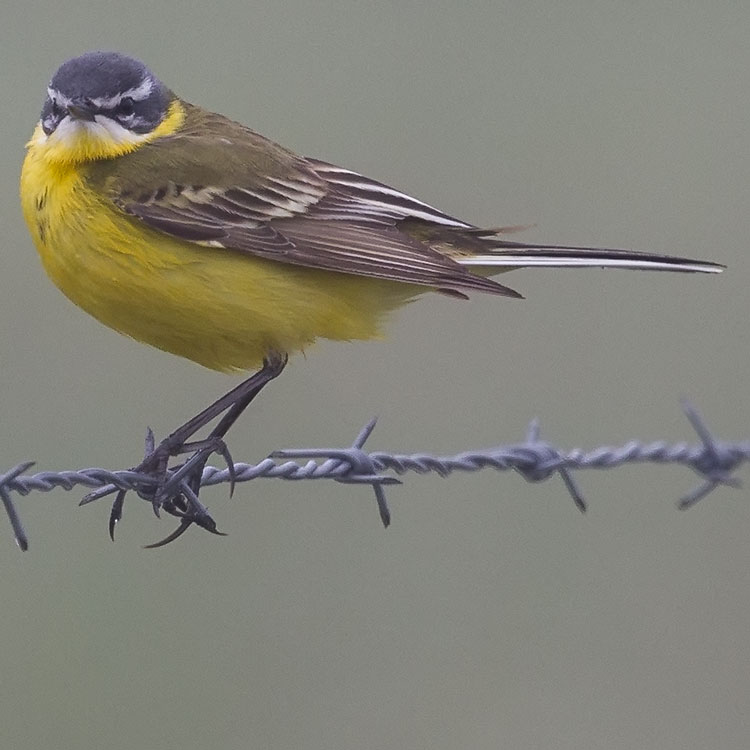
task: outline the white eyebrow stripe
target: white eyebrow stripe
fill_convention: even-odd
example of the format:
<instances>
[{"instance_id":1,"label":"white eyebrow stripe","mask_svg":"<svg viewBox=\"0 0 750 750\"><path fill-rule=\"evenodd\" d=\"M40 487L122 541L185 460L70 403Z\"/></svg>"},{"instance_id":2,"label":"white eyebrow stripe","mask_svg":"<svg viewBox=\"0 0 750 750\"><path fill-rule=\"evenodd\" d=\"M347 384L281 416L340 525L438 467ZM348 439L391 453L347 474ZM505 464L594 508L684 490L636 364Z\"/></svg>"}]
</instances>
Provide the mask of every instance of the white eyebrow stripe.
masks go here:
<instances>
[{"instance_id":1,"label":"white eyebrow stripe","mask_svg":"<svg viewBox=\"0 0 750 750\"><path fill-rule=\"evenodd\" d=\"M110 96L93 97L89 99L93 106L102 109L110 109L115 107L120 103L123 98L130 98L136 101L141 101L149 97L153 90L154 84L152 78L146 78L141 84L126 91ZM48 86L48 94L50 98L62 107L66 107L74 103L73 99Z\"/></svg>"},{"instance_id":2,"label":"white eyebrow stripe","mask_svg":"<svg viewBox=\"0 0 750 750\"><path fill-rule=\"evenodd\" d=\"M124 98L130 98L136 101L141 101L147 98L151 93L153 89L153 79L147 78L138 86L110 97L99 97L91 98L92 105L102 109L108 109L116 107Z\"/></svg>"},{"instance_id":3,"label":"white eyebrow stripe","mask_svg":"<svg viewBox=\"0 0 750 750\"><path fill-rule=\"evenodd\" d=\"M60 92L48 86L47 92L50 99L55 102L60 106L65 107L72 103L71 99L64 95Z\"/></svg>"}]
</instances>

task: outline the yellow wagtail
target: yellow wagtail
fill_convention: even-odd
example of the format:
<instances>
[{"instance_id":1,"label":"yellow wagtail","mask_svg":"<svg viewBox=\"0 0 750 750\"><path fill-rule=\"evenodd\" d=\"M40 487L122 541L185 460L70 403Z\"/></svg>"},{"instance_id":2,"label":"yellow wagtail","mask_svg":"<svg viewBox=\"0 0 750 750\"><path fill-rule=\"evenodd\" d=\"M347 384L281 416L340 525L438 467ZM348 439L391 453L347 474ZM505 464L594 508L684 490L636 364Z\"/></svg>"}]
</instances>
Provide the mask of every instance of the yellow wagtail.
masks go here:
<instances>
[{"instance_id":1,"label":"yellow wagtail","mask_svg":"<svg viewBox=\"0 0 750 750\"><path fill-rule=\"evenodd\" d=\"M211 451L221 449L226 431L263 386L282 371L288 354L300 351L320 337L339 340L374 338L383 314L430 290L461 298L473 290L518 298L520 294L488 277L518 267L604 267L699 272L720 272L719 264L621 250L525 244L498 238L504 229L483 229L452 217L415 198L355 172L295 154L242 125L180 99L141 62L116 52L91 52L64 62L51 79L39 122L30 140L21 178L21 198L26 221L47 273L69 299L105 324L140 341L222 371L263 368L166 438L138 468L166 475L168 458L192 449L190 485L196 492L202 467ZM154 506L182 512L184 523L211 524L199 518L197 500L182 483L154 495ZM196 432L220 415L224 415L205 441L187 443Z\"/></svg>"}]
</instances>

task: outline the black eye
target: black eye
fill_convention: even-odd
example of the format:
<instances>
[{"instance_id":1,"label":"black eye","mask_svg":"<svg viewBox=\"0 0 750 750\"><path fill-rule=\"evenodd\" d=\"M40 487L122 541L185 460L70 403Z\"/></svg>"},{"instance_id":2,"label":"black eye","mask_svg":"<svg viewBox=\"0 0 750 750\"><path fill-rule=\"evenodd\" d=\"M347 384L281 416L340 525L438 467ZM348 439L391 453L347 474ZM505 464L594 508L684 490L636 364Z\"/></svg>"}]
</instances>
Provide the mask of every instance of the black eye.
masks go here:
<instances>
[{"instance_id":1,"label":"black eye","mask_svg":"<svg viewBox=\"0 0 750 750\"><path fill-rule=\"evenodd\" d=\"M134 100L130 97L124 97L119 103L116 108L115 112L118 117L127 117L133 114L135 108L134 104Z\"/></svg>"},{"instance_id":2,"label":"black eye","mask_svg":"<svg viewBox=\"0 0 750 750\"><path fill-rule=\"evenodd\" d=\"M61 114L61 110L59 106L56 101L52 98L51 107L51 114L55 117L59 117Z\"/></svg>"}]
</instances>

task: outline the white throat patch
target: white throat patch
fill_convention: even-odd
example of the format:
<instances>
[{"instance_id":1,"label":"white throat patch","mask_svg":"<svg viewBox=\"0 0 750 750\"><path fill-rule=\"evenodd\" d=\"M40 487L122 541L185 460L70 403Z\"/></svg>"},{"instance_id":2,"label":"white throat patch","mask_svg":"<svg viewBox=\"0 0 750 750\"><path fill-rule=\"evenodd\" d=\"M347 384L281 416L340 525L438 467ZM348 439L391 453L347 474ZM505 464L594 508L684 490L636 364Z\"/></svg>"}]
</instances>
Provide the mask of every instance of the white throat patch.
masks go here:
<instances>
[{"instance_id":1,"label":"white throat patch","mask_svg":"<svg viewBox=\"0 0 750 750\"><path fill-rule=\"evenodd\" d=\"M45 138L51 142L58 141L73 147L83 136L91 139L114 145L135 144L148 140L149 135L135 133L127 129L114 120L104 115L96 115L94 121L80 120L73 119L69 116L64 117L57 128Z\"/></svg>"}]
</instances>

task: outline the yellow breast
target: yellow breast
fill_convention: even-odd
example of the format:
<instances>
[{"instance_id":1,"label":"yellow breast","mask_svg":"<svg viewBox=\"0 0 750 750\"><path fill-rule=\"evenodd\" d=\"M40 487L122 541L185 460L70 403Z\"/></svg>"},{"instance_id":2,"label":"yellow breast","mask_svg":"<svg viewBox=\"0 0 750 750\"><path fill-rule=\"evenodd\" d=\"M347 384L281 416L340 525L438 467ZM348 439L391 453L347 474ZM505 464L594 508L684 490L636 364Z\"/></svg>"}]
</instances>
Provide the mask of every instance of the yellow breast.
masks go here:
<instances>
[{"instance_id":1,"label":"yellow breast","mask_svg":"<svg viewBox=\"0 0 750 750\"><path fill-rule=\"evenodd\" d=\"M303 349L319 337L338 339L365 339L377 336L379 319L384 312L398 306L425 289L402 284L286 265L223 249L209 248L178 240L148 228L121 212L106 196L94 194L86 180L86 164L61 160L51 153L38 127L24 162L21 179L21 198L24 215L45 269L56 285L76 304L108 326L138 340L195 361L210 368L225 371L256 368L270 350L291 353Z\"/></svg>"}]
</instances>

